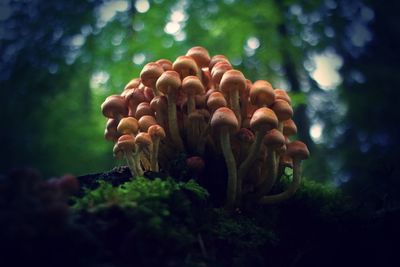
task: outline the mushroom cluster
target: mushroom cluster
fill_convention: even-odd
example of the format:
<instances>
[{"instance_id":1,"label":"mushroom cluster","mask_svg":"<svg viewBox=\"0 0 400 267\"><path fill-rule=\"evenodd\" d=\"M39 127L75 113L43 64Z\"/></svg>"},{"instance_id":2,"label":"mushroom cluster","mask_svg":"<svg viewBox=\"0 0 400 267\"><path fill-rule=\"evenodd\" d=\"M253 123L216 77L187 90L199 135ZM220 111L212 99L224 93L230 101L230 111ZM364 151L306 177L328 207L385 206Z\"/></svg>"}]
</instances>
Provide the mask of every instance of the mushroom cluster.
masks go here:
<instances>
[{"instance_id":1,"label":"mushroom cluster","mask_svg":"<svg viewBox=\"0 0 400 267\"><path fill-rule=\"evenodd\" d=\"M211 57L205 48L197 46L189 49L185 56L180 56L173 62L163 58L146 64L140 73L140 77L132 79L125 87L121 94L108 96L101 107L104 116L108 118L105 131L105 138L116 143L113 150L116 158L125 158L133 177L143 175L143 171L157 171L168 166L168 162L181 152L198 157L204 157L209 151L224 158L228 176L226 188L226 208L231 209L240 205L243 200L250 200L265 204L275 203L286 199L293 195L299 187L301 175L301 162L310 155L305 143L289 140L298 130L292 118L293 112L289 95L283 89L274 89L267 80L250 81L238 70L233 69L232 65L224 55L216 55ZM278 194L269 195L283 167L293 167L293 179L285 191Z\"/></svg>"}]
</instances>

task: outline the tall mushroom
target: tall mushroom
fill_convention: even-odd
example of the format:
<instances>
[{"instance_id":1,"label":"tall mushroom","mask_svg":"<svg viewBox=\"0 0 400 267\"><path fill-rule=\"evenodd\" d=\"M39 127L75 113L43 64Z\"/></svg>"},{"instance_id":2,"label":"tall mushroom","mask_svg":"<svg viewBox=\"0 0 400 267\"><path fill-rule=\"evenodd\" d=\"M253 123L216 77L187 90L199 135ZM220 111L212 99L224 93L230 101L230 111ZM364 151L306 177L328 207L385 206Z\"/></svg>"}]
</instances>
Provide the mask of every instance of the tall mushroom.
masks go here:
<instances>
[{"instance_id":1,"label":"tall mushroom","mask_svg":"<svg viewBox=\"0 0 400 267\"><path fill-rule=\"evenodd\" d=\"M158 89L165 95L167 96L168 102L168 124L171 138L177 147L178 151L183 151L184 149L183 143L179 131L177 119L176 104L176 100L181 84L181 80L178 73L175 71L165 71L159 78L156 85Z\"/></svg>"},{"instance_id":2,"label":"tall mushroom","mask_svg":"<svg viewBox=\"0 0 400 267\"><path fill-rule=\"evenodd\" d=\"M205 90L203 85L199 78L196 76L188 76L183 79L182 84L182 91L187 97L187 114L190 115L190 113L194 111L196 107L194 106L196 105L195 100L195 95L197 95L204 94Z\"/></svg>"},{"instance_id":3,"label":"tall mushroom","mask_svg":"<svg viewBox=\"0 0 400 267\"><path fill-rule=\"evenodd\" d=\"M234 207L236 198L237 190L237 175L236 162L234 157L232 151L230 140L230 134L236 132L239 126L238 121L235 115L231 109L225 107L221 107L215 111L212 117L210 122L211 126L214 131L219 133L219 137L228 172L227 194L226 205L227 209L230 210Z\"/></svg>"},{"instance_id":4,"label":"tall mushroom","mask_svg":"<svg viewBox=\"0 0 400 267\"><path fill-rule=\"evenodd\" d=\"M148 129L148 133L151 137L153 146L152 150L150 154L150 162L151 166L150 170L153 171L157 172L159 171L158 160L158 155L160 140L166 137L165 132L163 128L160 125L156 124L151 126Z\"/></svg>"},{"instance_id":5,"label":"tall mushroom","mask_svg":"<svg viewBox=\"0 0 400 267\"><path fill-rule=\"evenodd\" d=\"M242 92L246 86L246 80L244 76L241 71L235 70L229 70L224 73L220 82L220 90L229 96L229 106L234 112L239 123L241 123L241 113L239 101L239 97Z\"/></svg>"},{"instance_id":6,"label":"tall mushroom","mask_svg":"<svg viewBox=\"0 0 400 267\"><path fill-rule=\"evenodd\" d=\"M280 193L274 195L264 196L259 200L259 203L264 204L271 204L280 202L289 198L296 192L300 185L301 179L301 162L309 157L309 152L307 146L303 142L299 141L293 141L287 145L287 149L286 153L293 159L293 176L292 181L284 192Z\"/></svg>"},{"instance_id":7,"label":"tall mushroom","mask_svg":"<svg viewBox=\"0 0 400 267\"><path fill-rule=\"evenodd\" d=\"M244 178L247 174L249 169L255 161L259 155L261 150L263 138L267 131L277 127L278 121L276 116L274 112L270 109L266 107L263 107L256 110L253 115L250 121L250 125L251 129L255 132L255 140L251 146L247 157L242 163L239 168L238 175L238 192L241 193L241 183ZM239 199L242 196L238 194Z\"/></svg>"},{"instance_id":8,"label":"tall mushroom","mask_svg":"<svg viewBox=\"0 0 400 267\"><path fill-rule=\"evenodd\" d=\"M138 170L134 162L133 155L134 152L136 148L135 143L135 138L133 135L127 134L126 135L122 135L118 140L114 149L114 154L118 156L118 151L122 151L124 155L133 178L137 175L141 175L138 171Z\"/></svg>"},{"instance_id":9,"label":"tall mushroom","mask_svg":"<svg viewBox=\"0 0 400 267\"><path fill-rule=\"evenodd\" d=\"M158 96L159 94L158 89L157 91L156 84L157 80L161 75L164 71L164 70L160 64L154 62L150 62L145 65L140 74L140 76L141 80L144 85L152 88L154 93L154 95Z\"/></svg>"}]
</instances>

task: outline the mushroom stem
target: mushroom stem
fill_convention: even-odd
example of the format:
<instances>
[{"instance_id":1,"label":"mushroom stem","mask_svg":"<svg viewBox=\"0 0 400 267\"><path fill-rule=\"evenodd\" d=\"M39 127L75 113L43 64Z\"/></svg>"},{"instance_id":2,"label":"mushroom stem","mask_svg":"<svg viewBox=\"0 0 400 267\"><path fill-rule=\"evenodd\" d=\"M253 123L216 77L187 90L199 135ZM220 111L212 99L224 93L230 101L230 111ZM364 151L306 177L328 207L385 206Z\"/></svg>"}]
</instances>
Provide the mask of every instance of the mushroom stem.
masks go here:
<instances>
[{"instance_id":1,"label":"mushroom stem","mask_svg":"<svg viewBox=\"0 0 400 267\"><path fill-rule=\"evenodd\" d=\"M136 167L137 172L137 176L143 176L144 173L142 168L140 164L140 148L137 148L135 153L133 153L134 164Z\"/></svg>"},{"instance_id":2,"label":"mushroom stem","mask_svg":"<svg viewBox=\"0 0 400 267\"><path fill-rule=\"evenodd\" d=\"M195 111L196 107L195 109L195 96L191 94L187 96L187 114L189 115L194 111Z\"/></svg>"},{"instance_id":3,"label":"mushroom stem","mask_svg":"<svg viewBox=\"0 0 400 267\"><path fill-rule=\"evenodd\" d=\"M237 172L235 159L232 150L230 142L230 135L228 129L221 129L220 136L221 147L222 149L226 164L228 173L227 191L226 206L227 210L231 210L234 208L237 192Z\"/></svg>"},{"instance_id":4,"label":"mushroom stem","mask_svg":"<svg viewBox=\"0 0 400 267\"><path fill-rule=\"evenodd\" d=\"M152 148L150 152L150 157L151 171L157 172L159 171L158 160L158 155L160 139L161 138L157 137L153 139L153 143Z\"/></svg>"},{"instance_id":5,"label":"mushroom stem","mask_svg":"<svg viewBox=\"0 0 400 267\"><path fill-rule=\"evenodd\" d=\"M300 185L301 179L301 160L297 159L293 159L293 177L292 181L284 192L277 194L268 196L264 196L260 198L259 203L262 204L271 204L278 203L285 200L289 199L296 192Z\"/></svg>"},{"instance_id":6,"label":"mushroom stem","mask_svg":"<svg viewBox=\"0 0 400 267\"><path fill-rule=\"evenodd\" d=\"M237 188L238 199L242 198L241 197L241 194L242 182L249 169L254 162L257 158L260 152L262 144L263 136L264 136L262 132L260 131L256 131L255 137L255 141L251 144L250 150L247 157L246 158L239 167L238 176L237 181L238 179L238 190Z\"/></svg>"},{"instance_id":7,"label":"mushroom stem","mask_svg":"<svg viewBox=\"0 0 400 267\"><path fill-rule=\"evenodd\" d=\"M124 156L126 160L128 166L130 170L132 177L132 178L136 178L134 177L138 174L132 155L132 153L128 153L128 151L124 151Z\"/></svg>"},{"instance_id":8,"label":"mushroom stem","mask_svg":"<svg viewBox=\"0 0 400 267\"><path fill-rule=\"evenodd\" d=\"M262 182L259 189L256 193L257 197L258 198L259 198L267 194L271 191L272 187L275 183L277 178L277 159L276 154L277 154L275 149L269 149L268 152L266 160L266 165L263 167L261 172Z\"/></svg>"},{"instance_id":9,"label":"mushroom stem","mask_svg":"<svg viewBox=\"0 0 400 267\"><path fill-rule=\"evenodd\" d=\"M231 109L233 110L235 114L237 119L238 119L239 125L241 125L241 113L239 101L239 91L237 90L231 90L229 95L230 95L229 101Z\"/></svg>"},{"instance_id":10,"label":"mushroom stem","mask_svg":"<svg viewBox=\"0 0 400 267\"><path fill-rule=\"evenodd\" d=\"M177 147L178 151L183 151L184 149L182 140L179 134L179 131L177 123L176 102L176 94L172 93L168 95L168 119L169 129L171 136L171 138Z\"/></svg>"}]
</instances>

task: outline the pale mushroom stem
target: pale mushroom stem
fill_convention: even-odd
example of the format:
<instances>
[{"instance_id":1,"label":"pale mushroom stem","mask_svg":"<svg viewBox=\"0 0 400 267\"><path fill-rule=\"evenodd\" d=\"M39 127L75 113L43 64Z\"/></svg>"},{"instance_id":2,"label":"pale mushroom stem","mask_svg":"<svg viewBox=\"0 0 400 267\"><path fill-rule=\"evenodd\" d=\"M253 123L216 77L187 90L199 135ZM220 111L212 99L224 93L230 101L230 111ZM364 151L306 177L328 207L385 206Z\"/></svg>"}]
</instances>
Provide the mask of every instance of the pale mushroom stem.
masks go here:
<instances>
[{"instance_id":1,"label":"pale mushroom stem","mask_svg":"<svg viewBox=\"0 0 400 267\"><path fill-rule=\"evenodd\" d=\"M241 126L241 113L239 101L239 91L237 90L231 90L230 93L229 101L231 109L232 109L235 114L238 121Z\"/></svg>"},{"instance_id":2,"label":"pale mushroom stem","mask_svg":"<svg viewBox=\"0 0 400 267\"><path fill-rule=\"evenodd\" d=\"M260 131L256 131L255 137L255 141L251 144L250 150L247 157L242 163L239 168L237 181L238 179L238 188L237 192L238 198L239 200L241 197L242 182L249 169L254 162L257 158L260 152L262 144L263 136L264 136L262 132Z\"/></svg>"},{"instance_id":3,"label":"pale mushroom stem","mask_svg":"<svg viewBox=\"0 0 400 267\"><path fill-rule=\"evenodd\" d=\"M237 193L237 173L236 164L234 156L232 152L230 141L230 135L228 129L221 129L220 136L221 147L222 149L226 164L228 173L227 191L226 208L231 211L234 207Z\"/></svg>"},{"instance_id":4,"label":"pale mushroom stem","mask_svg":"<svg viewBox=\"0 0 400 267\"><path fill-rule=\"evenodd\" d=\"M260 198L259 203L262 204L271 204L278 203L282 201L286 200L293 196L294 194L298 189L300 185L301 181L301 160L297 159L293 159L293 177L292 181L284 192L277 194L268 196L264 196Z\"/></svg>"},{"instance_id":5,"label":"pale mushroom stem","mask_svg":"<svg viewBox=\"0 0 400 267\"><path fill-rule=\"evenodd\" d=\"M187 114L189 115L193 112L194 112L196 108L195 105L195 96L193 95L188 95L187 98Z\"/></svg>"},{"instance_id":6,"label":"pale mushroom stem","mask_svg":"<svg viewBox=\"0 0 400 267\"><path fill-rule=\"evenodd\" d=\"M132 178L136 178L135 177L138 173L134 162L132 157L132 153L128 153L127 151L124 151L124 156L126 160L128 167L130 170L132 177Z\"/></svg>"},{"instance_id":7,"label":"pale mushroom stem","mask_svg":"<svg viewBox=\"0 0 400 267\"><path fill-rule=\"evenodd\" d=\"M177 123L176 102L176 95L172 93L168 95L168 119L169 129L171 136L171 138L177 147L178 151L183 151L184 149L182 140L179 134L179 131Z\"/></svg>"},{"instance_id":8,"label":"pale mushroom stem","mask_svg":"<svg viewBox=\"0 0 400 267\"><path fill-rule=\"evenodd\" d=\"M134 160L134 164L136 167L137 171L137 175L139 176L143 176L144 173L142 168L140 164L140 148L137 148L135 153L133 155Z\"/></svg>"},{"instance_id":9,"label":"pale mushroom stem","mask_svg":"<svg viewBox=\"0 0 400 267\"><path fill-rule=\"evenodd\" d=\"M257 197L260 197L266 194L267 194L271 191L272 187L275 183L277 178L277 163L276 150L272 149L269 149L268 152L266 160L266 164L263 168L261 173L262 181L260 188L256 193Z\"/></svg>"},{"instance_id":10,"label":"pale mushroom stem","mask_svg":"<svg viewBox=\"0 0 400 267\"><path fill-rule=\"evenodd\" d=\"M156 137L158 138L154 138L152 146L153 146L150 153L150 157L151 171L157 172L159 171L158 160L158 154L159 148L160 138Z\"/></svg>"}]
</instances>

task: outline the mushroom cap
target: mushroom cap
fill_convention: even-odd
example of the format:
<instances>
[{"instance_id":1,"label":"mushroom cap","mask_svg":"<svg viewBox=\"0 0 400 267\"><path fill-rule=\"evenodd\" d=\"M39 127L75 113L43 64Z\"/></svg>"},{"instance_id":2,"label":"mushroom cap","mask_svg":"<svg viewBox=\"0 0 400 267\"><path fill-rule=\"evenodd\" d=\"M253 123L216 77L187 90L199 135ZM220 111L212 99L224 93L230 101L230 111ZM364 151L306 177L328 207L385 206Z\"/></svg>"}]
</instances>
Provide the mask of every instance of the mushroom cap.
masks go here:
<instances>
[{"instance_id":1,"label":"mushroom cap","mask_svg":"<svg viewBox=\"0 0 400 267\"><path fill-rule=\"evenodd\" d=\"M156 85L157 89L163 93L163 94L167 95L171 93L175 93L176 94L178 92L181 85L181 80L179 75L178 72L172 70L170 71L165 71L158 79Z\"/></svg>"},{"instance_id":2,"label":"mushroom cap","mask_svg":"<svg viewBox=\"0 0 400 267\"><path fill-rule=\"evenodd\" d=\"M257 109L252 116L250 120L250 126L253 131L257 131L266 132L278 126L278 120L276 115L272 109L266 107L262 107L262 108Z\"/></svg>"},{"instance_id":3,"label":"mushroom cap","mask_svg":"<svg viewBox=\"0 0 400 267\"><path fill-rule=\"evenodd\" d=\"M192 57L199 67L199 68L208 67L210 62L210 56L208 51L203 47L199 46L196 46L191 48L187 51L186 56L188 56Z\"/></svg>"},{"instance_id":4,"label":"mushroom cap","mask_svg":"<svg viewBox=\"0 0 400 267\"><path fill-rule=\"evenodd\" d=\"M144 95L146 99L146 100L144 101L149 102L154 98L154 92L152 88L151 87L147 87L147 85L143 90Z\"/></svg>"},{"instance_id":5,"label":"mushroom cap","mask_svg":"<svg viewBox=\"0 0 400 267\"><path fill-rule=\"evenodd\" d=\"M153 125L157 124L156 119L152 116L148 115L144 115L138 120L139 126L141 132L147 132L149 127Z\"/></svg>"},{"instance_id":6,"label":"mushroom cap","mask_svg":"<svg viewBox=\"0 0 400 267\"><path fill-rule=\"evenodd\" d=\"M117 95L112 95L107 97L103 103L102 102L101 108L103 115L108 118L116 118L119 116L123 116L123 117L128 115L128 106L126 101L124 97Z\"/></svg>"},{"instance_id":7,"label":"mushroom cap","mask_svg":"<svg viewBox=\"0 0 400 267\"><path fill-rule=\"evenodd\" d=\"M235 132L239 129L239 124L237 119L233 111L230 109L226 107L221 107L216 110L213 115L210 123L212 128L217 131L221 130L222 128L226 128L231 133Z\"/></svg>"},{"instance_id":8,"label":"mushroom cap","mask_svg":"<svg viewBox=\"0 0 400 267\"><path fill-rule=\"evenodd\" d=\"M303 142L299 141L296 140L287 144L287 149L286 154L288 155L294 159L304 160L308 158L310 154L308 149L306 145Z\"/></svg>"},{"instance_id":9,"label":"mushroom cap","mask_svg":"<svg viewBox=\"0 0 400 267\"><path fill-rule=\"evenodd\" d=\"M154 113L148 102L141 102L137 107L135 115L136 118L139 119L145 115L155 116L154 115Z\"/></svg>"},{"instance_id":10,"label":"mushroom cap","mask_svg":"<svg viewBox=\"0 0 400 267\"><path fill-rule=\"evenodd\" d=\"M143 147L144 146L148 146L152 144L152 140L150 135L146 132L142 132L138 134L135 139L135 143L139 146Z\"/></svg>"},{"instance_id":11,"label":"mushroom cap","mask_svg":"<svg viewBox=\"0 0 400 267\"><path fill-rule=\"evenodd\" d=\"M286 101L281 99L277 99L273 104L271 107L274 112L275 112L277 117L278 117L279 121L283 121L291 119L293 116L293 110L289 103Z\"/></svg>"},{"instance_id":12,"label":"mushroom cap","mask_svg":"<svg viewBox=\"0 0 400 267\"><path fill-rule=\"evenodd\" d=\"M277 149L285 145L285 138L284 136L279 130L275 129L271 129L271 130L267 132L267 133L264 137L263 141L266 146L271 148L273 149Z\"/></svg>"},{"instance_id":13,"label":"mushroom cap","mask_svg":"<svg viewBox=\"0 0 400 267\"><path fill-rule=\"evenodd\" d=\"M143 68L140 74L141 82L146 86L153 87L158 79L164 71L164 70L160 64L153 62L148 62Z\"/></svg>"},{"instance_id":14,"label":"mushroom cap","mask_svg":"<svg viewBox=\"0 0 400 267\"><path fill-rule=\"evenodd\" d=\"M180 74L180 76L182 79L189 75L197 75L199 71L199 69L195 61L192 57L188 56L180 56L174 61L173 66L173 68L176 72Z\"/></svg>"},{"instance_id":15,"label":"mushroom cap","mask_svg":"<svg viewBox=\"0 0 400 267\"><path fill-rule=\"evenodd\" d=\"M218 61L214 66L211 72L212 80L214 84L220 84L222 78L225 72L229 70L232 70L232 67L230 63L226 61Z\"/></svg>"},{"instance_id":16,"label":"mushroom cap","mask_svg":"<svg viewBox=\"0 0 400 267\"><path fill-rule=\"evenodd\" d=\"M133 117L124 117L126 118L122 118L119 123L117 129L118 133L123 134L121 135L130 134L135 134L138 132L139 126L137 119Z\"/></svg>"},{"instance_id":17,"label":"mushroom cap","mask_svg":"<svg viewBox=\"0 0 400 267\"><path fill-rule=\"evenodd\" d=\"M125 134L125 135L120 136L117 142L117 150L128 151L135 151L136 147L135 146L135 138L134 136L129 134Z\"/></svg>"},{"instance_id":18,"label":"mushroom cap","mask_svg":"<svg viewBox=\"0 0 400 267\"><path fill-rule=\"evenodd\" d=\"M297 127L295 123L292 119L287 120L283 121L283 134L286 136L291 136L297 134Z\"/></svg>"},{"instance_id":19,"label":"mushroom cap","mask_svg":"<svg viewBox=\"0 0 400 267\"><path fill-rule=\"evenodd\" d=\"M139 78L134 78L132 79L128 82L124 88L124 90L137 88L141 82L141 79Z\"/></svg>"},{"instance_id":20,"label":"mushroom cap","mask_svg":"<svg viewBox=\"0 0 400 267\"><path fill-rule=\"evenodd\" d=\"M220 90L225 93L229 94L230 92L234 90L238 90L238 92L242 92L245 88L246 86L246 80L244 76L241 71L235 70L227 70L223 75L220 82Z\"/></svg>"},{"instance_id":21,"label":"mushroom cap","mask_svg":"<svg viewBox=\"0 0 400 267\"><path fill-rule=\"evenodd\" d=\"M230 64L231 66L231 64L227 58L223 55L214 55L211 59L209 65L209 69L212 71L213 68L217 62L224 61Z\"/></svg>"},{"instance_id":22,"label":"mushroom cap","mask_svg":"<svg viewBox=\"0 0 400 267\"><path fill-rule=\"evenodd\" d=\"M137 89L129 89L125 95L125 98L128 102L130 106L138 105L140 103L146 101L146 97L144 94L144 90L140 88L135 88Z\"/></svg>"},{"instance_id":23,"label":"mushroom cap","mask_svg":"<svg viewBox=\"0 0 400 267\"><path fill-rule=\"evenodd\" d=\"M227 106L227 102L225 98L221 92L215 91L208 96L207 103L207 107L212 111L213 111L221 107L225 107Z\"/></svg>"},{"instance_id":24,"label":"mushroom cap","mask_svg":"<svg viewBox=\"0 0 400 267\"><path fill-rule=\"evenodd\" d=\"M167 109L168 105L166 96L156 96L151 100L150 105L151 109L152 108L154 112L157 112L157 110L166 111L167 111Z\"/></svg>"},{"instance_id":25,"label":"mushroom cap","mask_svg":"<svg viewBox=\"0 0 400 267\"><path fill-rule=\"evenodd\" d=\"M157 138L164 139L166 136L166 134L164 130L160 125L156 124L155 125L151 125L148 129L148 133L151 137L152 138Z\"/></svg>"},{"instance_id":26,"label":"mushroom cap","mask_svg":"<svg viewBox=\"0 0 400 267\"><path fill-rule=\"evenodd\" d=\"M187 95L197 95L202 94L205 92L203 84L197 76L187 76L183 79L182 84L182 92Z\"/></svg>"},{"instance_id":27,"label":"mushroom cap","mask_svg":"<svg viewBox=\"0 0 400 267\"><path fill-rule=\"evenodd\" d=\"M165 71L169 70L173 70L172 66L172 62L170 60L166 59L160 59L155 62L160 65L163 69Z\"/></svg>"},{"instance_id":28,"label":"mushroom cap","mask_svg":"<svg viewBox=\"0 0 400 267\"><path fill-rule=\"evenodd\" d=\"M250 100L253 105L262 106L268 106L274 103L275 99L275 94L271 84L267 81L263 80L259 80L255 82L254 82L250 90Z\"/></svg>"},{"instance_id":29,"label":"mushroom cap","mask_svg":"<svg viewBox=\"0 0 400 267\"><path fill-rule=\"evenodd\" d=\"M281 89L276 89L274 90L275 94L275 98L278 99L284 100L290 104L291 106L291 99L290 97L285 90Z\"/></svg>"},{"instance_id":30,"label":"mushroom cap","mask_svg":"<svg viewBox=\"0 0 400 267\"><path fill-rule=\"evenodd\" d=\"M212 86L212 79L211 74L208 68L205 68L201 69L201 76L202 82L206 90L210 89Z\"/></svg>"},{"instance_id":31,"label":"mushroom cap","mask_svg":"<svg viewBox=\"0 0 400 267\"><path fill-rule=\"evenodd\" d=\"M105 130L104 135L105 139L111 141L116 141L120 135L117 130L118 122L118 120L117 119L109 118L107 121Z\"/></svg>"},{"instance_id":32,"label":"mushroom cap","mask_svg":"<svg viewBox=\"0 0 400 267\"><path fill-rule=\"evenodd\" d=\"M118 159L122 159L123 155L123 151L121 149L118 145L118 143L115 143L113 147L113 153L114 157Z\"/></svg>"}]
</instances>

